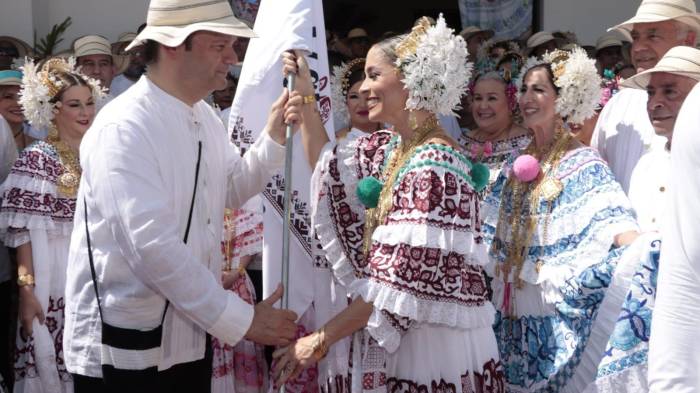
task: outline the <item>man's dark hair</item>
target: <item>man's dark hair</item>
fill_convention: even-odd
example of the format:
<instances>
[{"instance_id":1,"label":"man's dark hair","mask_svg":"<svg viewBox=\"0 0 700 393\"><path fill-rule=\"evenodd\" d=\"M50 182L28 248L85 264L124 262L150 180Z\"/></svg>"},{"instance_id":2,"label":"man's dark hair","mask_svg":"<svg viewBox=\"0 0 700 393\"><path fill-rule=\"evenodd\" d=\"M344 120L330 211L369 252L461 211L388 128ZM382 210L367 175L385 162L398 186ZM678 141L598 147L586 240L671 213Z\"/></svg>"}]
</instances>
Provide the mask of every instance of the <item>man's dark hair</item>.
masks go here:
<instances>
[{"instance_id":1,"label":"man's dark hair","mask_svg":"<svg viewBox=\"0 0 700 393\"><path fill-rule=\"evenodd\" d=\"M159 48L161 44L154 40L149 39L144 43L143 50L144 60L146 65L155 64L158 60ZM184 40L185 50L190 51L192 48L192 38L196 32L191 34Z\"/></svg>"}]
</instances>

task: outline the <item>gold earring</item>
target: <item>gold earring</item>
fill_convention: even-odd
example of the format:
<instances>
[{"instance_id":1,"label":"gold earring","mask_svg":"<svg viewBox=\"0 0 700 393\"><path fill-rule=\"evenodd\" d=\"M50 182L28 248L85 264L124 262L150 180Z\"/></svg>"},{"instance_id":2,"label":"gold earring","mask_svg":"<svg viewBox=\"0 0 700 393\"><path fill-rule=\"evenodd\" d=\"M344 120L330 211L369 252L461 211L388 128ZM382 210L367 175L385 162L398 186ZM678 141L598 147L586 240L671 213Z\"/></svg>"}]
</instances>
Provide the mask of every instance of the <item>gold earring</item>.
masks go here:
<instances>
[{"instance_id":1,"label":"gold earring","mask_svg":"<svg viewBox=\"0 0 700 393\"><path fill-rule=\"evenodd\" d=\"M51 124L49 128L47 139L51 142L55 142L59 140L59 137L57 129L55 125L53 124Z\"/></svg>"},{"instance_id":2,"label":"gold earring","mask_svg":"<svg viewBox=\"0 0 700 393\"><path fill-rule=\"evenodd\" d=\"M418 127L418 125L415 113L414 111L409 111L409 116L408 120L409 124L409 128L412 130L416 130Z\"/></svg>"}]
</instances>

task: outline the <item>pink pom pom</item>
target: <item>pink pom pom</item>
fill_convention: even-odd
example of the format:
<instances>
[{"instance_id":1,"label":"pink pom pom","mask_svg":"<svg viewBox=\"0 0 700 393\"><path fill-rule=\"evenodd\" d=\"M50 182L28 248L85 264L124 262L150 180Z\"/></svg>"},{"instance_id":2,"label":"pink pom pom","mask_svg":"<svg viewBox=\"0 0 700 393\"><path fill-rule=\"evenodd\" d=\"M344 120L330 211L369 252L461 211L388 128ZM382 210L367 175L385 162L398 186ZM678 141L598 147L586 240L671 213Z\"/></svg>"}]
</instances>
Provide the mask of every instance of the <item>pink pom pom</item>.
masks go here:
<instances>
[{"instance_id":1,"label":"pink pom pom","mask_svg":"<svg viewBox=\"0 0 700 393\"><path fill-rule=\"evenodd\" d=\"M512 168L513 172L518 180L522 182L529 182L535 179L539 175L540 171L540 167L539 163L537 159L531 155L520 155L515 161Z\"/></svg>"},{"instance_id":2,"label":"pink pom pom","mask_svg":"<svg viewBox=\"0 0 700 393\"><path fill-rule=\"evenodd\" d=\"M483 151L485 156L488 157L493 153L493 145L491 141L486 141L488 142L485 142Z\"/></svg>"}]
</instances>

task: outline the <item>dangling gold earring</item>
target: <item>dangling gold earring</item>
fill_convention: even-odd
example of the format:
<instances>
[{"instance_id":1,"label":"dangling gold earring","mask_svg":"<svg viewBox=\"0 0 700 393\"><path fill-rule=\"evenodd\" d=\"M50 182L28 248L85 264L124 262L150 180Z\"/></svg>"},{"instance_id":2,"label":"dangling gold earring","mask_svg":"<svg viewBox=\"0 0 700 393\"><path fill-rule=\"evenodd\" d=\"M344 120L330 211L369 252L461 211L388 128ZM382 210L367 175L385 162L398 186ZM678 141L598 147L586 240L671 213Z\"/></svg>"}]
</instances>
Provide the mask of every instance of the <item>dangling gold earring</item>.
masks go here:
<instances>
[{"instance_id":1,"label":"dangling gold earring","mask_svg":"<svg viewBox=\"0 0 700 393\"><path fill-rule=\"evenodd\" d=\"M52 123L49 127L48 135L47 137L48 141L52 142L56 142L60 139L58 133L56 126Z\"/></svg>"},{"instance_id":2,"label":"dangling gold earring","mask_svg":"<svg viewBox=\"0 0 700 393\"><path fill-rule=\"evenodd\" d=\"M418 127L418 125L415 113L414 111L409 111L409 116L408 120L409 126L410 129L415 131Z\"/></svg>"}]
</instances>

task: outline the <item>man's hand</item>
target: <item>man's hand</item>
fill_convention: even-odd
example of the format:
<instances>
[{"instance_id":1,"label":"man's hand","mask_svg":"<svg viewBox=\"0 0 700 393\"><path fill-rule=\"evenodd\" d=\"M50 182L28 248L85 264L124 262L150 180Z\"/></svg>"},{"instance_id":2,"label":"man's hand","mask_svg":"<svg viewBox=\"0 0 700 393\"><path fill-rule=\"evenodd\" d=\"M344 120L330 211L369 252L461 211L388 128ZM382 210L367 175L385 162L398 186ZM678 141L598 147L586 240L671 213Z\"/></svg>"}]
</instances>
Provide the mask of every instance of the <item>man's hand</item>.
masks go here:
<instances>
[{"instance_id":1,"label":"man's hand","mask_svg":"<svg viewBox=\"0 0 700 393\"><path fill-rule=\"evenodd\" d=\"M253 320L250 327L245 336L246 339L265 345L278 346L286 346L290 344L295 337L296 331L296 323L297 316L293 311L276 309L272 305L283 297L283 286L280 284L272 295L255 306Z\"/></svg>"},{"instance_id":2,"label":"man's hand","mask_svg":"<svg viewBox=\"0 0 700 393\"><path fill-rule=\"evenodd\" d=\"M283 146L286 141L286 126L289 124L295 125L294 130L298 129L301 117L301 111L303 104L303 100L302 96L295 92L290 95L287 89L285 88L279 98L272 104L266 127L271 138Z\"/></svg>"}]
</instances>

